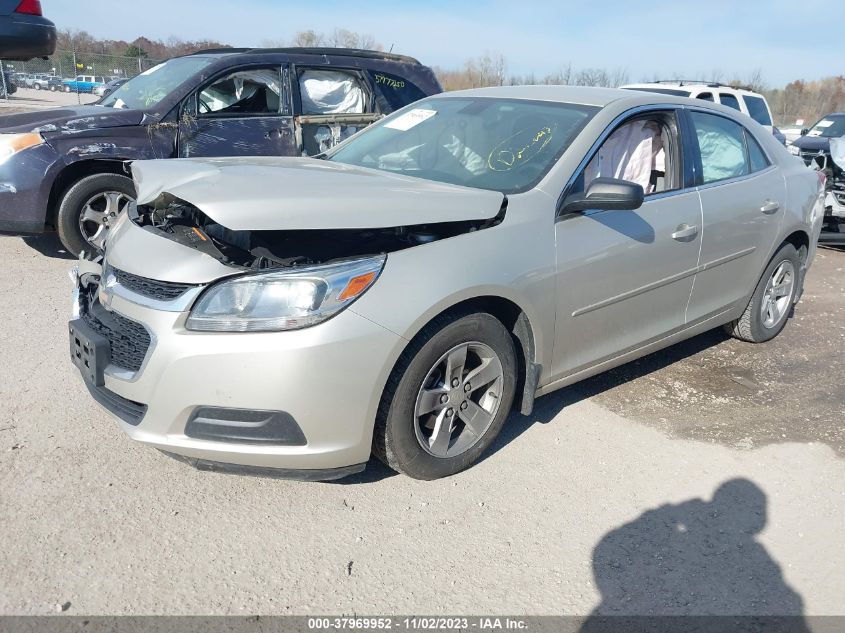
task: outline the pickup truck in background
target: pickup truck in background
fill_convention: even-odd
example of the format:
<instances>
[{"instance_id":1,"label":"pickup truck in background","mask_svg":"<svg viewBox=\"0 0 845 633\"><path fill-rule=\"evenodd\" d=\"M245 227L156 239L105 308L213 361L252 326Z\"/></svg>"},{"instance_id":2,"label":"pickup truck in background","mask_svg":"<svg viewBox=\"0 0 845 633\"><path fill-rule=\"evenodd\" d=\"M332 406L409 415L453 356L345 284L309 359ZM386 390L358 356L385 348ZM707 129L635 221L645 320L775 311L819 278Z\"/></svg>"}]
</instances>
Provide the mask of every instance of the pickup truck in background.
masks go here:
<instances>
[{"instance_id":1,"label":"pickup truck in background","mask_svg":"<svg viewBox=\"0 0 845 633\"><path fill-rule=\"evenodd\" d=\"M102 76L80 75L73 79L66 79L62 81L65 92L70 92L91 93L96 87L105 85L105 78Z\"/></svg>"}]
</instances>

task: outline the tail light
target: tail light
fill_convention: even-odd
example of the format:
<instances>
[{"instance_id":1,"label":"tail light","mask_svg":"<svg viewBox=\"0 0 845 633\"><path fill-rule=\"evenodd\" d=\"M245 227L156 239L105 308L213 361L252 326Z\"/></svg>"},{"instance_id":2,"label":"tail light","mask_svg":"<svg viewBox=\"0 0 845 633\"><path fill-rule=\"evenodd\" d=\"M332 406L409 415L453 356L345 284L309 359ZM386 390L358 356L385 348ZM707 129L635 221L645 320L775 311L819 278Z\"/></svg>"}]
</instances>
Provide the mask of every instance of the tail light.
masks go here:
<instances>
[{"instance_id":1,"label":"tail light","mask_svg":"<svg viewBox=\"0 0 845 633\"><path fill-rule=\"evenodd\" d=\"M43 14L40 0L22 0L15 11L18 13L38 16L42 16Z\"/></svg>"},{"instance_id":2,"label":"tail light","mask_svg":"<svg viewBox=\"0 0 845 633\"><path fill-rule=\"evenodd\" d=\"M824 190L826 185L827 175L822 171L820 170L816 172L818 176L820 188Z\"/></svg>"}]
</instances>

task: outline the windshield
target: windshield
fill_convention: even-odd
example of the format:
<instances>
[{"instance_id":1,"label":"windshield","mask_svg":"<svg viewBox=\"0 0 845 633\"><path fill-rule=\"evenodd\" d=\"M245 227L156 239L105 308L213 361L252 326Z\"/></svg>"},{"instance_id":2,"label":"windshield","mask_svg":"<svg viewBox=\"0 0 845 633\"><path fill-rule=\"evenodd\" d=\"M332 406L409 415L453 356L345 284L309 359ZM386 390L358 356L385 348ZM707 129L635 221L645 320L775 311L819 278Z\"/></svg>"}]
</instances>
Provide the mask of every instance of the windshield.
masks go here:
<instances>
[{"instance_id":1,"label":"windshield","mask_svg":"<svg viewBox=\"0 0 845 633\"><path fill-rule=\"evenodd\" d=\"M131 109L145 109L155 106L177 87L191 76L214 61L211 57L195 57L191 56L171 59L148 70L128 81L101 101L98 105L108 107Z\"/></svg>"},{"instance_id":2,"label":"windshield","mask_svg":"<svg viewBox=\"0 0 845 633\"><path fill-rule=\"evenodd\" d=\"M841 115L825 117L815 124L807 134L811 137L818 137L829 138L845 136L845 116Z\"/></svg>"},{"instance_id":3,"label":"windshield","mask_svg":"<svg viewBox=\"0 0 845 633\"><path fill-rule=\"evenodd\" d=\"M591 106L535 101L491 98L439 97L420 101L373 125L340 146L328 156L329 160L460 185L509 193L528 190L539 182L599 108Z\"/></svg>"}]
</instances>

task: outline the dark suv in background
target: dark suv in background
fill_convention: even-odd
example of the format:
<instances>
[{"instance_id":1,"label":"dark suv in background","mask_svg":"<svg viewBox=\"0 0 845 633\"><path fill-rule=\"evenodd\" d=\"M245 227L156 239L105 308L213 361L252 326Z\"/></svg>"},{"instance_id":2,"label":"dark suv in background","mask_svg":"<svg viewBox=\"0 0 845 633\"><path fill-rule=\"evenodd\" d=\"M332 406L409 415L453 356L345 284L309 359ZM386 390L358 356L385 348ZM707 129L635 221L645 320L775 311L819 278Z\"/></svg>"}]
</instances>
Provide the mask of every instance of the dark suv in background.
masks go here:
<instances>
[{"instance_id":1,"label":"dark suv in background","mask_svg":"<svg viewBox=\"0 0 845 633\"><path fill-rule=\"evenodd\" d=\"M56 28L53 22L43 17L40 0L0 0L0 60L20 60L24 61L37 57L46 57L53 54L56 47L57 37Z\"/></svg>"},{"instance_id":2,"label":"dark suv in background","mask_svg":"<svg viewBox=\"0 0 845 633\"><path fill-rule=\"evenodd\" d=\"M290 48L286 49L218 49L170 59L127 82L95 104L0 116L0 156L8 157L0 165L0 230L35 233L54 225L64 246L72 253L99 249L114 218L135 195L134 184L127 174L126 160L226 156L295 156L320 154L377 119L421 98L442 91L432 70L410 57L374 51L322 48Z\"/></svg>"}]
</instances>

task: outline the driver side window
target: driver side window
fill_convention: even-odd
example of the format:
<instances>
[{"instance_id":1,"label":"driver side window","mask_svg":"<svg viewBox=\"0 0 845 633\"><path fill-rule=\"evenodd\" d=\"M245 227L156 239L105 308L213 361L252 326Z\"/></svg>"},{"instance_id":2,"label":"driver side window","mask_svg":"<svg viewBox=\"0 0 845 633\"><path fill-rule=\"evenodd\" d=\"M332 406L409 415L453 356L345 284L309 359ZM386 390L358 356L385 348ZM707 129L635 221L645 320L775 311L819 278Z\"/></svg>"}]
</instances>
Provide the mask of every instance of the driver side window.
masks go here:
<instances>
[{"instance_id":1,"label":"driver side window","mask_svg":"<svg viewBox=\"0 0 845 633\"><path fill-rule=\"evenodd\" d=\"M215 116L246 116L288 114L287 92L284 88L282 75L280 67L244 70L234 72L218 79L197 94L197 112L200 117Z\"/></svg>"},{"instance_id":2,"label":"driver side window","mask_svg":"<svg viewBox=\"0 0 845 633\"><path fill-rule=\"evenodd\" d=\"M641 185L646 196L680 188L679 148L676 119L673 112L659 112L637 117L624 122L607 137L580 174L570 194L583 193L595 178L602 177L623 180Z\"/></svg>"}]
</instances>

